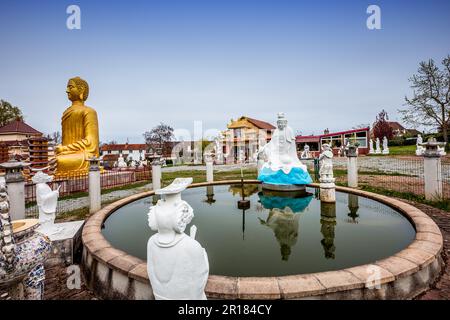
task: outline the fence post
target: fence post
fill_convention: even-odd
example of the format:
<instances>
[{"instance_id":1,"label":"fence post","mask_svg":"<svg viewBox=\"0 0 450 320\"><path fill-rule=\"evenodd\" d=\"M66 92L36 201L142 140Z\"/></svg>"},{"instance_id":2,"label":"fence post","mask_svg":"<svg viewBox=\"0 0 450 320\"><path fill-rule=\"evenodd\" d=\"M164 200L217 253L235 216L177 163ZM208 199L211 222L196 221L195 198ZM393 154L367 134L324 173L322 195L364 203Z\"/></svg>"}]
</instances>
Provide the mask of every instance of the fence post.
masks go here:
<instances>
[{"instance_id":1,"label":"fence post","mask_svg":"<svg viewBox=\"0 0 450 320\"><path fill-rule=\"evenodd\" d=\"M16 220L25 219L25 179L22 173L23 169L27 164L22 162L16 161L13 157L7 162L0 164L0 167L4 169L6 172L5 180L8 191L9 198L10 204L10 214L11 220Z\"/></svg>"},{"instance_id":2,"label":"fence post","mask_svg":"<svg viewBox=\"0 0 450 320\"><path fill-rule=\"evenodd\" d=\"M347 150L347 173L348 187L355 188L359 187L358 186L358 176L357 157L357 152L356 154L357 147L352 145L350 145Z\"/></svg>"},{"instance_id":3,"label":"fence post","mask_svg":"<svg viewBox=\"0 0 450 320\"><path fill-rule=\"evenodd\" d=\"M156 190L161 189L161 177L162 179L161 170L161 165L159 161L154 161L152 164L152 182L153 190Z\"/></svg>"},{"instance_id":4,"label":"fence post","mask_svg":"<svg viewBox=\"0 0 450 320\"><path fill-rule=\"evenodd\" d=\"M207 160L206 163L206 180L208 183L212 183L214 181L213 172L213 164L212 160Z\"/></svg>"},{"instance_id":5,"label":"fence post","mask_svg":"<svg viewBox=\"0 0 450 320\"><path fill-rule=\"evenodd\" d=\"M427 143L422 144L426 148L423 154L424 160L424 169L425 191L425 198L428 200L438 200L442 198L443 194L442 182L441 165L441 155L437 147L441 144L434 139L430 139Z\"/></svg>"},{"instance_id":6,"label":"fence post","mask_svg":"<svg viewBox=\"0 0 450 320\"><path fill-rule=\"evenodd\" d=\"M94 158L89 159L90 164L89 173L89 191L90 211L89 209L90 214L94 213L101 209L101 191L100 174L99 159L94 157Z\"/></svg>"}]
</instances>

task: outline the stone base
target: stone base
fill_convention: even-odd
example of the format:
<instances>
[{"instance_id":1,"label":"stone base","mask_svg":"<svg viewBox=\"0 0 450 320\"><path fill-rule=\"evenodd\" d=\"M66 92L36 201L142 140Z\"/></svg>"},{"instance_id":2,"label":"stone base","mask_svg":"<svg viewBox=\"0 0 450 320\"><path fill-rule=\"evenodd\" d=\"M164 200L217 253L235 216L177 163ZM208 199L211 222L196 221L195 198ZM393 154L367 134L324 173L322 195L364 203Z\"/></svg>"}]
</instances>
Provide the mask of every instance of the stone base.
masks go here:
<instances>
[{"instance_id":1,"label":"stone base","mask_svg":"<svg viewBox=\"0 0 450 320\"><path fill-rule=\"evenodd\" d=\"M262 183L262 188L266 190L279 191L293 192L294 191L304 191L306 190L306 186L304 185L279 185Z\"/></svg>"},{"instance_id":2,"label":"stone base","mask_svg":"<svg viewBox=\"0 0 450 320\"><path fill-rule=\"evenodd\" d=\"M320 183L320 200L324 202L332 203L336 202L336 198L335 189L336 188L334 183Z\"/></svg>"},{"instance_id":3,"label":"stone base","mask_svg":"<svg viewBox=\"0 0 450 320\"><path fill-rule=\"evenodd\" d=\"M389 154L389 150L384 150L383 149L382 154Z\"/></svg>"},{"instance_id":4,"label":"stone base","mask_svg":"<svg viewBox=\"0 0 450 320\"><path fill-rule=\"evenodd\" d=\"M84 221L75 221L73 222L58 223L54 225L55 229L46 229L38 228L36 231L44 234L49 237L52 243L52 251L45 263L45 267L50 267L61 264L72 265L76 259L78 253L81 253L82 246L81 239L81 232Z\"/></svg>"}]
</instances>

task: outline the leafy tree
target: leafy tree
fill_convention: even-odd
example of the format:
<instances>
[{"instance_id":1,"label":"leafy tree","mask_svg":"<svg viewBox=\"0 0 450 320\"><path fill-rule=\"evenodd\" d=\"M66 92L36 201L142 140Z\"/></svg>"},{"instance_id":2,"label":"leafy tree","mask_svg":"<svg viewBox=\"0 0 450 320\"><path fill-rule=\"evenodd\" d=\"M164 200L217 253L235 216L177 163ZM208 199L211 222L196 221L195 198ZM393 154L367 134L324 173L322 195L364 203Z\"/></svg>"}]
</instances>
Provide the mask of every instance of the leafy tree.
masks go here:
<instances>
[{"instance_id":1,"label":"leafy tree","mask_svg":"<svg viewBox=\"0 0 450 320\"><path fill-rule=\"evenodd\" d=\"M399 111L403 116L403 120L408 123L415 125L431 126L438 127L442 133L445 142L448 143L448 137L450 122L450 54L442 60L443 70L439 69L431 58L428 62L422 61L419 65L418 74L414 74L409 80L410 86L413 90L413 94L411 98L405 97L405 109Z\"/></svg>"},{"instance_id":2,"label":"leafy tree","mask_svg":"<svg viewBox=\"0 0 450 320\"><path fill-rule=\"evenodd\" d=\"M150 131L145 132L143 135L148 148L159 148L163 154L171 153L171 146L167 143L174 139L174 135L173 133L174 129L172 127L161 122L158 126L155 127Z\"/></svg>"},{"instance_id":3,"label":"leafy tree","mask_svg":"<svg viewBox=\"0 0 450 320\"><path fill-rule=\"evenodd\" d=\"M388 120L389 120L387 112L384 109L377 115L376 120L373 126L373 134L375 138L379 138L381 140L386 136L388 140L392 139L393 135L393 133L392 129L389 125Z\"/></svg>"},{"instance_id":4,"label":"leafy tree","mask_svg":"<svg viewBox=\"0 0 450 320\"><path fill-rule=\"evenodd\" d=\"M0 100L0 127L1 127L17 119L24 121L23 120L23 115L19 107L15 107L10 104L9 102L2 100Z\"/></svg>"}]
</instances>

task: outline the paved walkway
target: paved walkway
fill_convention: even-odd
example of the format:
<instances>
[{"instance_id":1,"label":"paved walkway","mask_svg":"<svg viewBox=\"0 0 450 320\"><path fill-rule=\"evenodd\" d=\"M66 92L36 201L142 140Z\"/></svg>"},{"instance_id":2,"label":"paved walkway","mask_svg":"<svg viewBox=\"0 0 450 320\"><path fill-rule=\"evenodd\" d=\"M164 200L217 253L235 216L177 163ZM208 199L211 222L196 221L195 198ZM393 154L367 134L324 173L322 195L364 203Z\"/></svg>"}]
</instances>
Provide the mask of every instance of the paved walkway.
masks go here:
<instances>
[{"instance_id":1,"label":"paved walkway","mask_svg":"<svg viewBox=\"0 0 450 320\"><path fill-rule=\"evenodd\" d=\"M97 300L93 294L89 290L85 285L85 283L82 278L80 289L69 289L67 284L69 276L64 266L55 266L47 269L46 270L45 288L44 295L44 300ZM11 299L6 292L0 292L0 300L11 300Z\"/></svg>"},{"instance_id":2,"label":"paved walkway","mask_svg":"<svg viewBox=\"0 0 450 320\"><path fill-rule=\"evenodd\" d=\"M432 218L439 227L442 233L444 241L444 246L442 255L445 265L438 280L433 284L431 289L415 299L422 300L450 300L450 212L446 212L426 205L410 202L413 205L420 209Z\"/></svg>"}]
</instances>

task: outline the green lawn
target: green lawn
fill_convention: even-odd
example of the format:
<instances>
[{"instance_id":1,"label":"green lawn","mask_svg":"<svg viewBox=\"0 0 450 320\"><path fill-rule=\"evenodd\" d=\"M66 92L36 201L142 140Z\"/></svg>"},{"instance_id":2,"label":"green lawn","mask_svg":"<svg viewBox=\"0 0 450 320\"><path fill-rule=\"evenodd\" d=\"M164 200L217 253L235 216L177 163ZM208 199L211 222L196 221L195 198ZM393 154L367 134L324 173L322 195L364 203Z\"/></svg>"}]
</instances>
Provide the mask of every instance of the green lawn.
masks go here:
<instances>
[{"instance_id":1,"label":"green lawn","mask_svg":"<svg viewBox=\"0 0 450 320\"><path fill-rule=\"evenodd\" d=\"M416 147L416 145L410 145L406 146L389 146L389 151L390 151L389 155L415 155ZM371 154L367 156L384 156L381 154Z\"/></svg>"},{"instance_id":2,"label":"green lawn","mask_svg":"<svg viewBox=\"0 0 450 320\"><path fill-rule=\"evenodd\" d=\"M390 155L415 155L416 147L416 145L409 145L407 146L393 146L389 147Z\"/></svg>"}]
</instances>

